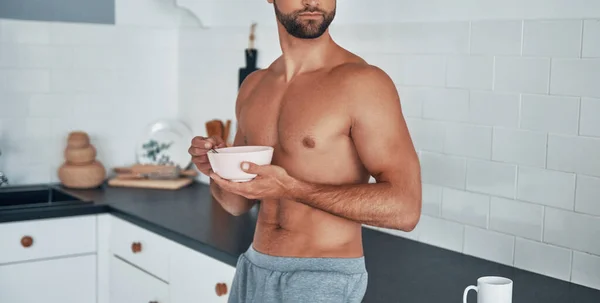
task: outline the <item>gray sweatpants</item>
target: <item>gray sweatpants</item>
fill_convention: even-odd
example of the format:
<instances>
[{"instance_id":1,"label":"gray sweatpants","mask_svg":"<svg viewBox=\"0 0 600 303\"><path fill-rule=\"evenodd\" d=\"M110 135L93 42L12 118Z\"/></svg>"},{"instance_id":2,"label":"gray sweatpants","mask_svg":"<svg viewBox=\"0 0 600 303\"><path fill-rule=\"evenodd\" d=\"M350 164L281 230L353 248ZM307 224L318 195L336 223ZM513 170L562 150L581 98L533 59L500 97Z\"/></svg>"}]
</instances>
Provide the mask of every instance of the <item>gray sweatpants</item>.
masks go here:
<instances>
[{"instance_id":1,"label":"gray sweatpants","mask_svg":"<svg viewBox=\"0 0 600 303\"><path fill-rule=\"evenodd\" d=\"M279 257L263 254L255 250L251 245L249 249L239 257L228 303L340 303L360 303L366 291L368 278L363 257L359 258L301 258Z\"/></svg>"}]
</instances>

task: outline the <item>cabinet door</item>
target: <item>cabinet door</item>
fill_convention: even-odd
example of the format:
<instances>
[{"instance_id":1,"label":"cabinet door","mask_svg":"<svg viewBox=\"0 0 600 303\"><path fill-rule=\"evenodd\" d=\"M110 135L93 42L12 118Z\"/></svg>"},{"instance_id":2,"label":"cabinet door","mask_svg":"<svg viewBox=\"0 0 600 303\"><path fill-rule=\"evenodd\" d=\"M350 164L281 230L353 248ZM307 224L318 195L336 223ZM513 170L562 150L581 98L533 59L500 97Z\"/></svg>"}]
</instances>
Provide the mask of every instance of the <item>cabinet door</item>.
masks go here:
<instances>
[{"instance_id":1,"label":"cabinet door","mask_svg":"<svg viewBox=\"0 0 600 303\"><path fill-rule=\"evenodd\" d=\"M95 255L82 256L41 261L34 261L16 264L9 264L0 266L0 301L14 303L35 303L39 302L60 303L96 303L96 259Z\"/></svg>"},{"instance_id":2,"label":"cabinet door","mask_svg":"<svg viewBox=\"0 0 600 303\"><path fill-rule=\"evenodd\" d=\"M171 279L170 286L172 303L195 303L199 302L210 303L226 303L228 299L231 286L235 273L236 268L183 246L179 246L173 251L174 256L171 263ZM220 288L220 293L217 293L217 284L221 284Z\"/></svg>"},{"instance_id":3,"label":"cabinet door","mask_svg":"<svg viewBox=\"0 0 600 303\"><path fill-rule=\"evenodd\" d=\"M170 302L169 297L169 285L163 281L112 255L110 263L110 303L166 303Z\"/></svg>"}]
</instances>

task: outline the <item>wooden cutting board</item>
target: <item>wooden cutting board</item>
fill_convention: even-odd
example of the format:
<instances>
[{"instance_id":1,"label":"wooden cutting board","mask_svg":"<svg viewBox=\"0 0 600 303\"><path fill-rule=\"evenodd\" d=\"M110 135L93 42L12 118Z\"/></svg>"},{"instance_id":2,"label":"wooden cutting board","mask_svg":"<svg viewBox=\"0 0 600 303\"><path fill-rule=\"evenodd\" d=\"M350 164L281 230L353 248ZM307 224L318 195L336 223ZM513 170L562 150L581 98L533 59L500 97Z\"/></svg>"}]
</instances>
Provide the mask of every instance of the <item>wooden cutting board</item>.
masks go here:
<instances>
[{"instance_id":1,"label":"wooden cutting board","mask_svg":"<svg viewBox=\"0 0 600 303\"><path fill-rule=\"evenodd\" d=\"M113 178L108 181L109 186L122 187L145 188L153 189L176 190L185 187L193 182L193 178L180 178L171 180L167 180L135 179L123 179Z\"/></svg>"}]
</instances>

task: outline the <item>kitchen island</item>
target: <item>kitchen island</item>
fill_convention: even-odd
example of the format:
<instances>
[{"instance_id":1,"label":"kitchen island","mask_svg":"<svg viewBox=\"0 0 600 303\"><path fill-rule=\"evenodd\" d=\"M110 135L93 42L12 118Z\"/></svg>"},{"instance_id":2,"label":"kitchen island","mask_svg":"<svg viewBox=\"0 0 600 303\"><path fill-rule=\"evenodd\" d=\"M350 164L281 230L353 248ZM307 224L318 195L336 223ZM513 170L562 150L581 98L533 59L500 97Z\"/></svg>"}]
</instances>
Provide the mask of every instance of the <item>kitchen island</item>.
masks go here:
<instances>
[{"instance_id":1,"label":"kitchen island","mask_svg":"<svg viewBox=\"0 0 600 303\"><path fill-rule=\"evenodd\" d=\"M486 275L498 275L508 277L514 281L513 303L554 302L600 302L600 291L571 283L458 253L408 239L398 237L363 227L363 237L366 265L369 275L369 283L364 302L461 302L464 287L475 283L478 277ZM92 190L73 190L61 189L88 202L76 205L0 210L0 223L107 213L196 251L230 265L234 267L240 254L247 250L253 239L258 207L239 217L230 216L211 196L207 185L196 183L188 187L177 191L118 188L105 186ZM476 302L476 292L470 292L469 302Z\"/></svg>"}]
</instances>

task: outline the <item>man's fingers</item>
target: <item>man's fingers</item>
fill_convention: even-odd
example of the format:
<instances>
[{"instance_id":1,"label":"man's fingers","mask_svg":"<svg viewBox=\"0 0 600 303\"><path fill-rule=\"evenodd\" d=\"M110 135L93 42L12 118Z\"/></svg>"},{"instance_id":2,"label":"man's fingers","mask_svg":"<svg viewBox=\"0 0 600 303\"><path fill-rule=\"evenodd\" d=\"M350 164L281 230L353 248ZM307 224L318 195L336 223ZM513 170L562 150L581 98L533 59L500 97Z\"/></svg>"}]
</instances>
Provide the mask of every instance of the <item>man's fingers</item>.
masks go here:
<instances>
[{"instance_id":1,"label":"man's fingers","mask_svg":"<svg viewBox=\"0 0 600 303\"><path fill-rule=\"evenodd\" d=\"M263 171L264 173L264 167L262 167L251 162L242 162L241 165L241 169L247 173L254 174L261 174Z\"/></svg>"}]
</instances>

